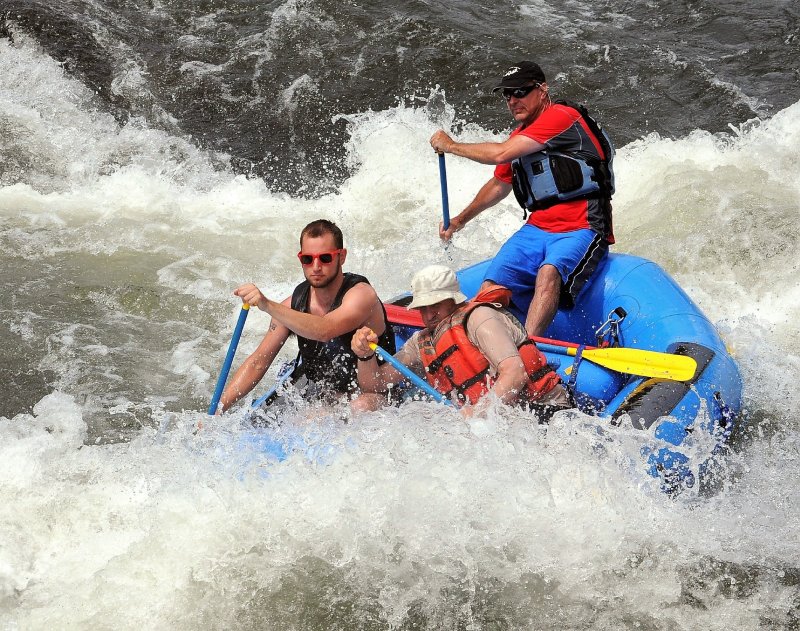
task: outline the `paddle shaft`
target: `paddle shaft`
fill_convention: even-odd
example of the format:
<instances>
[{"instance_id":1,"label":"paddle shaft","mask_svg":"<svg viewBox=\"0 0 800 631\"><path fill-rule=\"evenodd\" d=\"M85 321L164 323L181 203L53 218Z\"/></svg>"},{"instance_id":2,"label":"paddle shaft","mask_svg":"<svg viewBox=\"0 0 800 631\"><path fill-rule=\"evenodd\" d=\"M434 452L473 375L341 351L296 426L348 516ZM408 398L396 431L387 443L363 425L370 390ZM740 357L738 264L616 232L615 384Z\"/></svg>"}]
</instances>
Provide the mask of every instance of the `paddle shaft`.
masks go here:
<instances>
[{"instance_id":1,"label":"paddle shaft","mask_svg":"<svg viewBox=\"0 0 800 631\"><path fill-rule=\"evenodd\" d=\"M384 349L374 343L370 343L370 346L382 359L390 364L417 387L432 397L435 401L449 405L453 405L453 403L436 390L407 367L396 359Z\"/></svg>"},{"instance_id":2,"label":"paddle shaft","mask_svg":"<svg viewBox=\"0 0 800 631\"><path fill-rule=\"evenodd\" d=\"M450 225L449 201L446 170L445 155L444 153L439 153L438 156L442 203L443 227L446 231Z\"/></svg>"},{"instance_id":3,"label":"paddle shaft","mask_svg":"<svg viewBox=\"0 0 800 631\"><path fill-rule=\"evenodd\" d=\"M213 416L216 412L232 363L241 335L249 310L250 305L246 304L241 308L237 322L215 389L208 411L209 415Z\"/></svg>"},{"instance_id":4,"label":"paddle shaft","mask_svg":"<svg viewBox=\"0 0 800 631\"><path fill-rule=\"evenodd\" d=\"M542 337L534 336L529 337L538 345L541 343L556 346L563 347L578 348L581 344L576 343ZM584 345L584 350L594 350L599 348L594 346Z\"/></svg>"},{"instance_id":5,"label":"paddle shaft","mask_svg":"<svg viewBox=\"0 0 800 631\"><path fill-rule=\"evenodd\" d=\"M536 345L540 350L552 353L570 356L575 356L577 353L577 347L557 345L540 342L536 342ZM582 357L589 359L591 358L591 349L587 347L583 352Z\"/></svg>"}]
</instances>

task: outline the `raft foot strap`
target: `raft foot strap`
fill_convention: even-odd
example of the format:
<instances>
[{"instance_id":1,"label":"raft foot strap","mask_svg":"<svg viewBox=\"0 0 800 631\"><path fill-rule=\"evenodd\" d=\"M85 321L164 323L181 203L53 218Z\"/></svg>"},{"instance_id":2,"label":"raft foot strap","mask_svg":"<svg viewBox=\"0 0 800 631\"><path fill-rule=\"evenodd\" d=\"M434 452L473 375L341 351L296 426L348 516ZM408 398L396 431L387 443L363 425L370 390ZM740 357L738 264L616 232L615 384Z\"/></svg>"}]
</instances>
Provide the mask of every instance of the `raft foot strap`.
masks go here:
<instances>
[{"instance_id":1,"label":"raft foot strap","mask_svg":"<svg viewBox=\"0 0 800 631\"><path fill-rule=\"evenodd\" d=\"M473 385L482 381L485 381L487 375L489 371L487 368L472 377L467 379L461 384L455 387L460 396Z\"/></svg>"},{"instance_id":2,"label":"raft foot strap","mask_svg":"<svg viewBox=\"0 0 800 631\"><path fill-rule=\"evenodd\" d=\"M573 362L571 367L569 380L566 384L566 387L570 394L574 397L576 390L575 391L576 386L578 371L582 358L582 354L585 349L585 345L581 345L577 347Z\"/></svg>"}]
</instances>

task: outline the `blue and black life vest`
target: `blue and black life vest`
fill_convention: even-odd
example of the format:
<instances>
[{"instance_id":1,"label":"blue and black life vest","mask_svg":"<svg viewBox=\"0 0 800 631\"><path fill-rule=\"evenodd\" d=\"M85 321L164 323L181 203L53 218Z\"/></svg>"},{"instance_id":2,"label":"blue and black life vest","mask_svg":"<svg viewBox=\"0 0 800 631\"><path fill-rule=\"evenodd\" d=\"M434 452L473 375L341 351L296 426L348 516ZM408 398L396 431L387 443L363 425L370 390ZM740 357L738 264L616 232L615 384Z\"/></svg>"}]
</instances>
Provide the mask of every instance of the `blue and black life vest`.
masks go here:
<instances>
[{"instance_id":1,"label":"blue and black life vest","mask_svg":"<svg viewBox=\"0 0 800 631\"><path fill-rule=\"evenodd\" d=\"M512 163L513 178L512 183L515 197L526 213L547 208L559 203L580 198L596 198L609 201L614 192L614 180L613 167L614 147L606 132L591 118L583 105L563 100L553 102L577 110L601 146L605 159L587 158L585 152L560 151L543 150L515 159Z\"/></svg>"},{"instance_id":2,"label":"blue and black life vest","mask_svg":"<svg viewBox=\"0 0 800 631\"><path fill-rule=\"evenodd\" d=\"M310 380L335 394L351 393L357 388L357 370L356 357L351 348L351 340L355 331L350 331L327 342L313 340L297 335L299 355L302 359L299 370ZM307 280L294 289L291 300L291 309L307 313L311 286ZM344 272L342 285L329 311L332 311L340 306L345 295L351 288L362 282L370 283L364 276ZM380 335L378 345L394 355L396 349L393 329L387 318L383 308L385 328L384 333ZM292 374L295 379L300 376Z\"/></svg>"}]
</instances>

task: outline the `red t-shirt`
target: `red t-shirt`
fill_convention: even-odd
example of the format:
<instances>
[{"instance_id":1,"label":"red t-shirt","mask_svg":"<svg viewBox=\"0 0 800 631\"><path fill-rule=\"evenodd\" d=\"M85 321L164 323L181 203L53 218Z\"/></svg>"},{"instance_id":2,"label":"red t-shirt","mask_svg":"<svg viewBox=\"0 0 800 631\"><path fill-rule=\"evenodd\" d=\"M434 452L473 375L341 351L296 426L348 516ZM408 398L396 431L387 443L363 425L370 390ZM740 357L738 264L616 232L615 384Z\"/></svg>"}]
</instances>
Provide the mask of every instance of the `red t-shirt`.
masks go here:
<instances>
[{"instance_id":1,"label":"red t-shirt","mask_svg":"<svg viewBox=\"0 0 800 631\"><path fill-rule=\"evenodd\" d=\"M511 136L522 134L546 146L548 150L567 152L580 157L605 159L602 147L594 136L577 110L562 104L554 104L549 107L532 123L526 127L519 127L512 132ZM598 200L577 199L556 204L548 208L532 212L526 222L545 231L558 233L587 228L591 229L605 237L610 244L614 242L611 226L606 226L600 210ZM512 170L510 162L495 166L494 177L508 184L512 184Z\"/></svg>"}]
</instances>

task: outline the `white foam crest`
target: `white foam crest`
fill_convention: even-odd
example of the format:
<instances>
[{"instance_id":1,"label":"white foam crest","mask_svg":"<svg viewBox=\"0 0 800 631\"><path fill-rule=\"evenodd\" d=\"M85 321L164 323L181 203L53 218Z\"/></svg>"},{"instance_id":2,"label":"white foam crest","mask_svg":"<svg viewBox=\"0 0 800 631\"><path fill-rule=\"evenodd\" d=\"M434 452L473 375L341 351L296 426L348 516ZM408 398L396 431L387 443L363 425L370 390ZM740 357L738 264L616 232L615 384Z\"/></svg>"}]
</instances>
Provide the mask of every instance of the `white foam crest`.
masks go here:
<instances>
[{"instance_id":1,"label":"white foam crest","mask_svg":"<svg viewBox=\"0 0 800 631\"><path fill-rule=\"evenodd\" d=\"M302 98L309 93L319 93L319 88L316 82L307 74L303 74L292 82L282 93L282 108L291 118L297 110L297 99Z\"/></svg>"},{"instance_id":2,"label":"white foam crest","mask_svg":"<svg viewBox=\"0 0 800 631\"><path fill-rule=\"evenodd\" d=\"M13 63L6 65L6 85L17 85L12 72L21 74L31 67L37 72L28 91L9 88L4 94L7 118L30 117L25 146L36 155L38 168L26 171L22 181L0 188L0 210L13 229L7 234L14 252L33 257L71 251L112 254L119 250L216 251L224 239L226 254L242 258L250 268L256 257L246 252L277 251L284 234L297 234L304 224L319 217L331 217L344 225L353 265L363 265L367 273L388 279L382 288L389 292L406 287L413 269L409 268L405 278L395 280L382 263L387 258L425 262L445 258L435 230L442 212L434 152L427 150L427 139L435 128L426 109L401 106L382 112L372 112L350 117L353 136L348 148L351 164L360 165L339 191L316 200L301 200L271 193L262 181L234 175L185 141L134 121L121 127L111 117L94 110L92 96L81 84L65 76L59 66L30 45L10 46L3 42ZM455 266L490 255L517 224L513 214L509 219L477 220L492 237L465 244L458 238L449 254ZM453 205L465 203L475 176L486 170L465 161L451 161L449 174ZM409 250L400 245L413 235L416 247ZM289 255L277 259L276 266L285 269ZM20 148L17 144L4 145L10 155ZM64 96L53 100L53 91Z\"/></svg>"},{"instance_id":3,"label":"white foam crest","mask_svg":"<svg viewBox=\"0 0 800 631\"><path fill-rule=\"evenodd\" d=\"M419 605L435 614L454 589L481 590L501 598L504 586L530 585L516 618L535 615L549 600L580 618L590 604L612 597L615 612L662 611L678 600L686 567L692 568L698 553L741 563L773 562L782 538L759 542L763 532L797 518L797 503L771 504L779 496L765 486L767 514L743 487L740 503L670 501L643 472L641 458L642 433L622 429L600 432L588 417L562 413L547 429L506 408L493 409L486 418L465 423L454 413L424 402L352 419L349 425L310 409L286 420L282 434L300 448L279 465L240 432L236 415L204 420L203 430L193 433L200 414L166 414L160 431L145 430L129 444L81 446L84 426L79 409L69 397L54 393L41 402L33 415L0 420L0 487L8 509L0 523L4 543L0 558L0 622L22 626L173 626L191 628L212 614L221 626L241 626L251 608L285 629L298 624L285 607L282 585L302 582L328 606L330 588L346 601L374 603L387 618L400 621ZM674 616L697 615L702 628L723 629L737 615L750 620L747 603L710 598L707 611L676 610ZM797 559L796 545L786 543L785 554ZM764 461L765 476L777 470Z\"/></svg>"},{"instance_id":4,"label":"white foam crest","mask_svg":"<svg viewBox=\"0 0 800 631\"><path fill-rule=\"evenodd\" d=\"M621 148L617 160L617 191L614 206L618 250L638 253L659 263L668 270L726 336L744 370L748 387L767 397L766 406L785 409L786 378L791 382L797 374L793 350L800 341L795 323L800 317L800 292L797 287L798 265L795 254L800 244L800 230L789 209L800 207L800 181L795 177L797 144L800 140L800 102L763 121L755 119L732 128L732 134L714 134L698 130L684 138L666 139L653 134ZM796 407L800 400L792 395L790 407Z\"/></svg>"},{"instance_id":5,"label":"white foam crest","mask_svg":"<svg viewBox=\"0 0 800 631\"><path fill-rule=\"evenodd\" d=\"M508 201L472 222L468 231L456 235L451 246L445 249L438 237L438 225L442 218L442 203L438 159L428 143L430 136L443 125L448 131L453 122L453 109L435 89L428 99L417 99L382 112L368 112L344 117L349 123L348 161L353 174L329 200L342 216L344 232L358 244L381 250L384 258L376 260L371 254L357 264L368 266L368 276L383 280L388 271L396 278L398 269L386 270L385 259L402 262L403 284L392 288L406 291L412 274L419 268L431 263L443 263L458 268L493 255L503 241L519 227L521 212ZM493 175L490 167L448 156L446 160L447 178L451 217L457 214L472 198L481 184ZM473 125L466 125L457 137L461 140L474 141L502 137ZM413 106L415 102L424 103L422 107Z\"/></svg>"},{"instance_id":6,"label":"white foam crest","mask_svg":"<svg viewBox=\"0 0 800 631\"><path fill-rule=\"evenodd\" d=\"M265 31L251 34L239 39L235 48L240 51L244 51L244 55L257 58L252 79L256 98L251 101L251 106L257 106L272 99L262 96L264 82L260 80L263 75L269 73L268 65L274 62L275 55L273 49L280 43L281 39L291 35L300 29L306 30L311 26L331 36L336 32L337 28L335 21L329 18L325 13L306 3L299 3L295 0L286 0L272 11L269 27ZM290 112L294 109L289 101L298 87L306 89L315 89L313 82L306 76L301 83L295 82L292 87L283 91L284 105ZM321 57L317 42L308 42L308 47Z\"/></svg>"},{"instance_id":7,"label":"white foam crest","mask_svg":"<svg viewBox=\"0 0 800 631\"><path fill-rule=\"evenodd\" d=\"M531 21L537 28L546 29L552 32L558 32L560 37L570 40L576 39L583 31L586 23L575 20L556 9L553 4L542 0L536 0L533 2L529 2L519 5L519 12L523 19Z\"/></svg>"},{"instance_id":8,"label":"white foam crest","mask_svg":"<svg viewBox=\"0 0 800 631\"><path fill-rule=\"evenodd\" d=\"M200 151L189 142L161 131L148 128L136 117L121 127L109 114L101 113L94 106L96 96L78 81L69 77L53 59L44 55L23 37L21 43L12 45L6 40L0 42L4 62L0 67L0 118L6 128L1 148L9 167L4 179L5 184L14 183L8 178L14 178L43 193L79 189L103 176L128 168L140 169L156 178L162 177L188 184L199 190L207 190L223 180L231 179L219 166L224 164L224 157L215 164L213 156Z\"/></svg>"}]
</instances>

